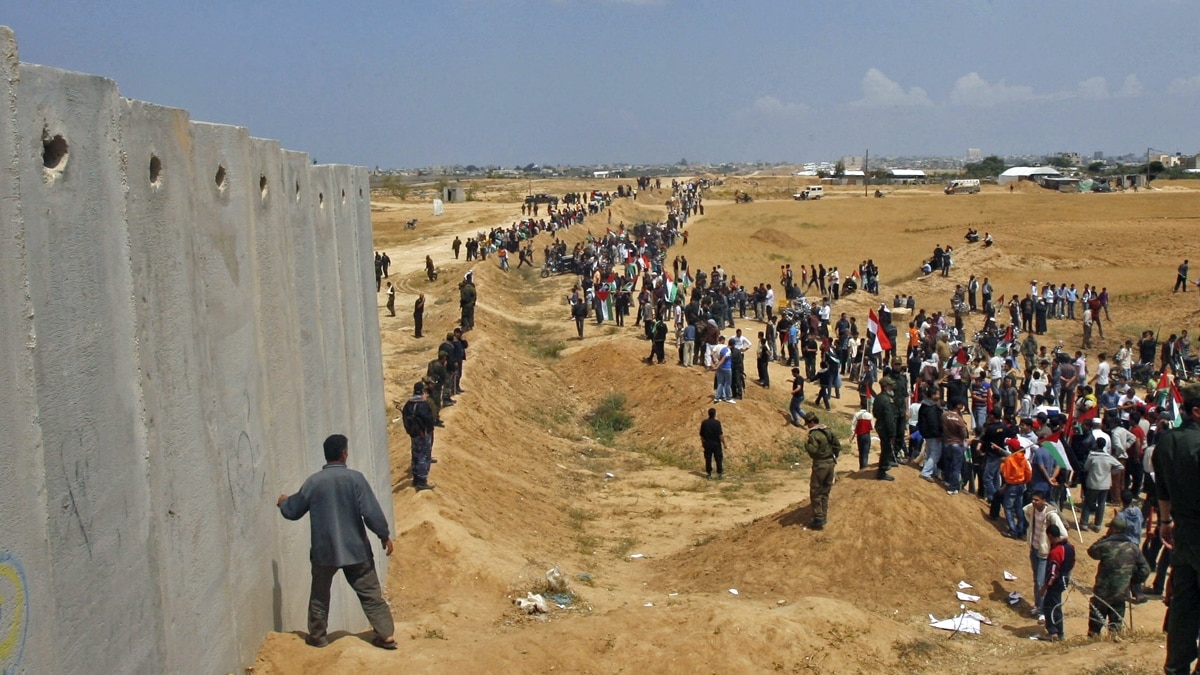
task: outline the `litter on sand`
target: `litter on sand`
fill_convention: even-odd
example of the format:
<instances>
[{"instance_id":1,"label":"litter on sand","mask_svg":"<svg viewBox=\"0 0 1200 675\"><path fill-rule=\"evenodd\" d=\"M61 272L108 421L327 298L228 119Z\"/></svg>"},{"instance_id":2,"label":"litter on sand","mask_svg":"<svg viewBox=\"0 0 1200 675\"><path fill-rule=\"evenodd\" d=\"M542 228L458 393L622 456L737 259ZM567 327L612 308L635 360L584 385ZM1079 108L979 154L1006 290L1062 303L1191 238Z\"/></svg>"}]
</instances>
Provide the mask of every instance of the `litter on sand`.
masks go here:
<instances>
[{"instance_id":1,"label":"litter on sand","mask_svg":"<svg viewBox=\"0 0 1200 675\"><path fill-rule=\"evenodd\" d=\"M972 589L973 587L972 585L964 581L960 581L958 584L958 588L961 590Z\"/></svg>"},{"instance_id":2,"label":"litter on sand","mask_svg":"<svg viewBox=\"0 0 1200 675\"><path fill-rule=\"evenodd\" d=\"M1017 576L1006 570L1003 572L1003 576L1006 581L1015 581L1018 579Z\"/></svg>"},{"instance_id":3,"label":"litter on sand","mask_svg":"<svg viewBox=\"0 0 1200 675\"><path fill-rule=\"evenodd\" d=\"M968 602L977 602L980 600L980 596L972 595L960 591L956 593L957 598L961 601Z\"/></svg>"},{"instance_id":4,"label":"litter on sand","mask_svg":"<svg viewBox=\"0 0 1200 675\"><path fill-rule=\"evenodd\" d=\"M655 605L651 602L649 602L644 604L644 607L652 607Z\"/></svg>"},{"instance_id":5,"label":"litter on sand","mask_svg":"<svg viewBox=\"0 0 1200 675\"><path fill-rule=\"evenodd\" d=\"M630 559L640 559L645 557L644 554L638 553L637 553L629 555Z\"/></svg>"},{"instance_id":6,"label":"litter on sand","mask_svg":"<svg viewBox=\"0 0 1200 675\"><path fill-rule=\"evenodd\" d=\"M939 621L935 620L931 622L930 626L939 629L968 634L981 634L981 622L965 613L958 616Z\"/></svg>"},{"instance_id":7,"label":"litter on sand","mask_svg":"<svg viewBox=\"0 0 1200 675\"><path fill-rule=\"evenodd\" d=\"M729 593L730 593L736 596L737 595L739 595L739 591L736 589L729 589Z\"/></svg>"},{"instance_id":8,"label":"litter on sand","mask_svg":"<svg viewBox=\"0 0 1200 675\"><path fill-rule=\"evenodd\" d=\"M1022 595L1018 592L1014 591L1009 594L1008 605L1017 605L1022 599Z\"/></svg>"}]
</instances>

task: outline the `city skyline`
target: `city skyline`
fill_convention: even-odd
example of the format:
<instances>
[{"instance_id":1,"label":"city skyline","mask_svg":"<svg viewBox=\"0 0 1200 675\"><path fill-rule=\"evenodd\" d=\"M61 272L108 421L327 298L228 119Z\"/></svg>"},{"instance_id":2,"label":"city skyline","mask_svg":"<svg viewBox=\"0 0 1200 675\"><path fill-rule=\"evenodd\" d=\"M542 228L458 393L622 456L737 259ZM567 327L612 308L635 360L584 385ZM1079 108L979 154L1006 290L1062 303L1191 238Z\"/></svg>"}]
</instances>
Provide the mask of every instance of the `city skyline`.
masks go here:
<instances>
[{"instance_id":1,"label":"city skyline","mask_svg":"<svg viewBox=\"0 0 1200 675\"><path fill-rule=\"evenodd\" d=\"M251 133L309 152L320 161L376 166L661 163L680 161L803 163L863 153L897 156L961 156L975 147L985 156L1031 155L1064 151L1111 156L1200 151L1194 112L1200 104L1200 68L1193 26L1200 25L1200 4L1151 0L1130 11L1128 3L941 2L895 3L876 1L816 6L779 0L733 4L707 0L458 0L385 7L355 0L335 6L278 2L144 5L121 0L103 4L54 0L15 6L0 20L16 31L22 61L99 74L117 80L123 95L187 109L195 120L245 125Z\"/></svg>"}]
</instances>

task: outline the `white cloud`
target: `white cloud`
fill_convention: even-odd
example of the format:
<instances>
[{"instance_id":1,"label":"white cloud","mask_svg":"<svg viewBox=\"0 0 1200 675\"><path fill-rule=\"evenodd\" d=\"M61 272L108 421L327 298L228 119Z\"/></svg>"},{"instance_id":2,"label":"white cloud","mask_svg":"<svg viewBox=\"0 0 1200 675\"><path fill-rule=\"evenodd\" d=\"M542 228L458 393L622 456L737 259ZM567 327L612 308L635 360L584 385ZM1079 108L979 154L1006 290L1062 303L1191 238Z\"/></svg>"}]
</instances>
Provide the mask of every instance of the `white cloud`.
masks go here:
<instances>
[{"instance_id":1,"label":"white cloud","mask_svg":"<svg viewBox=\"0 0 1200 675\"><path fill-rule=\"evenodd\" d=\"M1167 93L1173 95L1191 95L1200 93L1200 75L1196 75L1188 78L1176 78L1167 86Z\"/></svg>"},{"instance_id":2,"label":"white cloud","mask_svg":"<svg viewBox=\"0 0 1200 675\"><path fill-rule=\"evenodd\" d=\"M1109 94L1107 82L1105 78L1100 76L1095 76L1082 82L1077 86L1075 94L1078 98L1093 100L1105 99L1109 98Z\"/></svg>"},{"instance_id":3,"label":"white cloud","mask_svg":"<svg viewBox=\"0 0 1200 675\"><path fill-rule=\"evenodd\" d=\"M988 82L976 73L972 72L958 79L950 95L950 101L957 105L984 107L989 107L1004 104L1039 100L1046 97L1036 95L1031 87L1023 85L1009 85L1002 79L993 84Z\"/></svg>"},{"instance_id":4,"label":"white cloud","mask_svg":"<svg viewBox=\"0 0 1200 675\"><path fill-rule=\"evenodd\" d=\"M1121 98L1131 98L1139 96L1143 93L1143 86L1138 77L1133 74L1129 74L1125 79L1120 89L1116 92L1115 96Z\"/></svg>"},{"instance_id":5,"label":"white cloud","mask_svg":"<svg viewBox=\"0 0 1200 675\"><path fill-rule=\"evenodd\" d=\"M905 91L900 84L890 79L886 75L876 68L871 68L864 77L862 82L863 98L852 102L851 106L869 108L914 107L930 107L934 104L923 89L919 87L913 87Z\"/></svg>"},{"instance_id":6,"label":"white cloud","mask_svg":"<svg viewBox=\"0 0 1200 675\"><path fill-rule=\"evenodd\" d=\"M791 103L785 102L774 96L759 96L750 107L740 112L776 117L788 117L803 114L810 112L810 108L806 105L799 103Z\"/></svg>"}]
</instances>

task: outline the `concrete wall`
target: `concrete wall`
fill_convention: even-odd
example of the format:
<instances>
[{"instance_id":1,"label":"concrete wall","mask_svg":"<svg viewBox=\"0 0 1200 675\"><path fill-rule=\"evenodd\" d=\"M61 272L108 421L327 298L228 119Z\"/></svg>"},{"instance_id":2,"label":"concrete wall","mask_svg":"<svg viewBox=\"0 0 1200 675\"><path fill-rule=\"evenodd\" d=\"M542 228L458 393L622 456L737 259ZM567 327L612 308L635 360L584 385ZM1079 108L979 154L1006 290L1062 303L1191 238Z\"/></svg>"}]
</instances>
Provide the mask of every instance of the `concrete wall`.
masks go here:
<instances>
[{"instance_id":1,"label":"concrete wall","mask_svg":"<svg viewBox=\"0 0 1200 675\"><path fill-rule=\"evenodd\" d=\"M244 128L191 122L186 111L125 99L111 80L18 62L13 34L0 27L0 385L0 432L9 443L9 459L0 470L0 672L230 672L250 663L267 630L304 630L308 588L308 525L283 521L273 503L322 466L321 441L332 432L351 438L351 465L368 476L389 516L391 499L381 361L373 278L368 179L364 168L312 165L307 156L249 136ZM366 629L357 601L344 585L335 586L332 628Z\"/></svg>"}]
</instances>

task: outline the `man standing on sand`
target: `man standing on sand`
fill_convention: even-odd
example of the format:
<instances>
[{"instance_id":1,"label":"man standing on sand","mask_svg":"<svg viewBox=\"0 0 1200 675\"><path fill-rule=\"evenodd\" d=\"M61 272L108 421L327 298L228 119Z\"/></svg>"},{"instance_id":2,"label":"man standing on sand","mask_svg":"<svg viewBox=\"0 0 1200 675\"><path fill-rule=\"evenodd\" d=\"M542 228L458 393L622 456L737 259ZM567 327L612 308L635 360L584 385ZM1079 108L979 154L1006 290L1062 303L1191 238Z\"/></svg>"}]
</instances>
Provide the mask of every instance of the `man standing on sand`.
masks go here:
<instances>
[{"instance_id":1,"label":"man standing on sand","mask_svg":"<svg viewBox=\"0 0 1200 675\"><path fill-rule=\"evenodd\" d=\"M824 529L828 516L828 498L834 481L836 466L841 447L836 435L822 424L815 413L809 412L805 417L808 433L805 449L812 461L812 469L810 481L810 500L814 516L807 525L810 529L819 530Z\"/></svg>"},{"instance_id":2,"label":"man standing on sand","mask_svg":"<svg viewBox=\"0 0 1200 675\"><path fill-rule=\"evenodd\" d=\"M422 338L423 316L425 305L425 297L423 293L419 293L417 300L415 301L413 313L414 323L414 338Z\"/></svg>"},{"instance_id":3,"label":"man standing on sand","mask_svg":"<svg viewBox=\"0 0 1200 675\"><path fill-rule=\"evenodd\" d=\"M1119 633L1122 628L1131 586L1138 586L1147 579L1150 573L1150 568L1137 545L1129 541L1126 535L1127 522L1118 514L1110 521L1106 536L1093 544L1087 551L1089 556L1098 561L1094 592L1089 604L1088 637L1099 637L1106 625L1111 635Z\"/></svg>"},{"instance_id":4,"label":"man standing on sand","mask_svg":"<svg viewBox=\"0 0 1200 675\"><path fill-rule=\"evenodd\" d=\"M279 496L277 506L285 519L298 520L309 513L311 533L310 559L312 572L306 643L317 648L328 646L327 623L332 579L340 569L359 598L363 609L376 634L371 644L383 649L395 650L394 623L389 606L384 599L366 532L367 527L379 538L388 557L394 552L387 520L368 482L361 473L347 468L348 438L336 433L324 441L325 466L307 479L297 494Z\"/></svg>"},{"instance_id":5,"label":"man standing on sand","mask_svg":"<svg viewBox=\"0 0 1200 675\"><path fill-rule=\"evenodd\" d=\"M1159 505L1160 536L1163 544L1173 547L1171 556L1170 595L1163 600L1169 603L1165 673L1170 675L1191 673L1191 663L1197 659L1197 636L1200 626L1200 500L1195 486L1200 483L1200 386L1190 385L1183 388L1181 412L1184 420L1182 426L1160 433L1151 459L1154 470L1154 482Z\"/></svg>"},{"instance_id":6,"label":"man standing on sand","mask_svg":"<svg viewBox=\"0 0 1200 675\"><path fill-rule=\"evenodd\" d=\"M410 436L411 446L411 458L412 484L417 492L431 490L435 487L427 482L432 459L433 430L435 418L427 398L429 393L422 382L417 382L414 386L413 395L401 409L402 422L406 433Z\"/></svg>"},{"instance_id":7,"label":"man standing on sand","mask_svg":"<svg viewBox=\"0 0 1200 675\"><path fill-rule=\"evenodd\" d=\"M708 408L707 418L701 423L699 433L701 440L705 464L706 477L712 479L713 462L715 461L718 481L723 479L723 458L724 440L721 422L716 417L716 408Z\"/></svg>"},{"instance_id":8,"label":"man standing on sand","mask_svg":"<svg viewBox=\"0 0 1200 675\"><path fill-rule=\"evenodd\" d=\"M1186 258L1177 270L1177 277L1173 292L1178 292L1181 290L1186 293L1187 284L1189 269L1189 262Z\"/></svg>"},{"instance_id":9,"label":"man standing on sand","mask_svg":"<svg viewBox=\"0 0 1200 675\"><path fill-rule=\"evenodd\" d=\"M388 282L386 291L387 299L386 306L390 317L395 317L395 290L391 282Z\"/></svg>"},{"instance_id":10,"label":"man standing on sand","mask_svg":"<svg viewBox=\"0 0 1200 675\"><path fill-rule=\"evenodd\" d=\"M1046 535L1050 542L1050 548L1047 556L1046 581L1041 590L1042 605L1046 618L1047 641L1061 641L1063 637L1062 595L1070 583L1071 574L1075 564L1075 551L1068 538L1065 529L1053 523L1046 526Z\"/></svg>"},{"instance_id":11,"label":"man standing on sand","mask_svg":"<svg viewBox=\"0 0 1200 675\"><path fill-rule=\"evenodd\" d=\"M459 258L459 254L462 243L459 237L457 235L451 244L454 256L456 260Z\"/></svg>"},{"instance_id":12,"label":"man standing on sand","mask_svg":"<svg viewBox=\"0 0 1200 675\"><path fill-rule=\"evenodd\" d=\"M896 441L896 426L897 410L893 397L894 381L888 377L884 377L879 382L880 392L874 399L872 405L872 413L874 417L876 432L879 436L881 449L876 479L880 480L893 481L894 477L888 475L888 470L897 460L895 453ZM860 469L866 469L866 462L865 455L869 453L869 432L868 434L865 453L860 442Z\"/></svg>"},{"instance_id":13,"label":"man standing on sand","mask_svg":"<svg viewBox=\"0 0 1200 675\"><path fill-rule=\"evenodd\" d=\"M1050 608L1043 605L1043 590L1046 584L1048 558L1052 544L1048 529L1053 525L1060 533L1068 531L1055 506L1047 501L1048 492L1035 489L1030 503L1023 508L1028 527L1027 533L1030 550L1030 559L1034 585L1034 600L1033 615L1043 620L1049 613Z\"/></svg>"}]
</instances>

